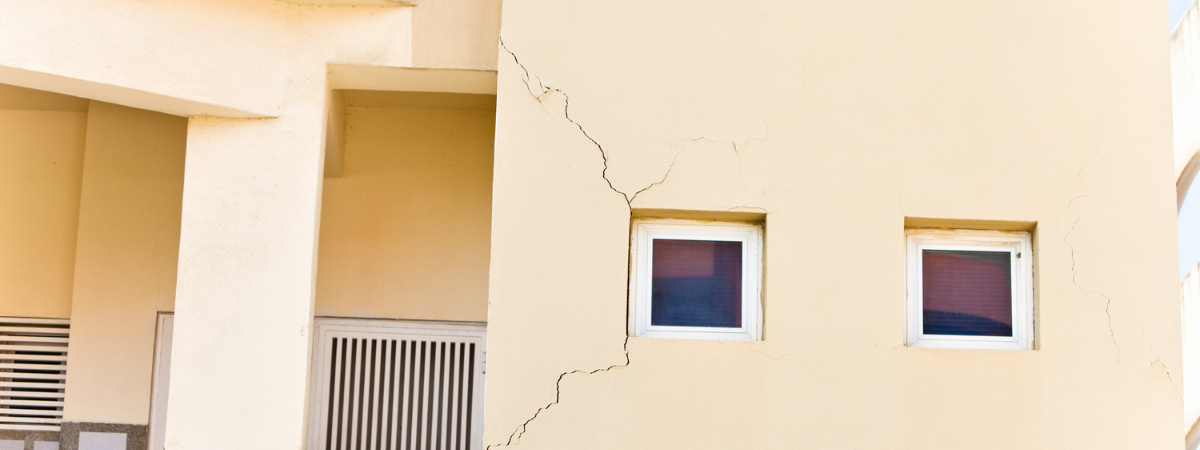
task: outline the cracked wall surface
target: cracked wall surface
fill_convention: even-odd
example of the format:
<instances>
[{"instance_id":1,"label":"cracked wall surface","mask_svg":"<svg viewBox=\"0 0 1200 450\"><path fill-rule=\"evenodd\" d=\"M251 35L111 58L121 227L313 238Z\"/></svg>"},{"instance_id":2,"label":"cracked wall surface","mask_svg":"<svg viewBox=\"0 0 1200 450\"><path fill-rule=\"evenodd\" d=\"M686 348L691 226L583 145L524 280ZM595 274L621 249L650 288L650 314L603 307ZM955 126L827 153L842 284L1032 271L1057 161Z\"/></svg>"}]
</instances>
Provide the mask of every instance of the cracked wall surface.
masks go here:
<instances>
[{"instance_id":1,"label":"cracked wall surface","mask_svg":"<svg viewBox=\"0 0 1200 450\"><path fill-rule=\"evenodd\" d=\"M1174 220L1168 70L1158 9L1107 0L1080 10L1025 0L1004 5L935 1L916 4L767 1L748 4L512 1L504 5L499 71L491 259L485 444L492 448L1063 448L1098 449L1177 448L1182 440L1179 304L1174 268ZM765 211L766 217L763 341L729 342L626 338L630 210ZM904 347L904 217L1034 222L1036 350L1023 352L919 349Z\"/></svg>"}]
</instances>

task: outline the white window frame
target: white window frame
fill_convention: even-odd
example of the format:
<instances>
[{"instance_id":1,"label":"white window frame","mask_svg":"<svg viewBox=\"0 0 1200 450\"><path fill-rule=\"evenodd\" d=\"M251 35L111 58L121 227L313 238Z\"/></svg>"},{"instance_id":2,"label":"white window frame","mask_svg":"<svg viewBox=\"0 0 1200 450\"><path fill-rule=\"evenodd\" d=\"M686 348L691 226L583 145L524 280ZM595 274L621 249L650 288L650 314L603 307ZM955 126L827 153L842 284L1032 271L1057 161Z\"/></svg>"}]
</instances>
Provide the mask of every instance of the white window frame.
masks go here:
<instances>
[{"instance_id":1,"label":"white window frame","mask_svg":"<svg viewBox=\"0 0 1200 450\"><path fill-rule=\"evenodd\" d=\"M906 272L906 344L912 347L957 349L1030 350L1034 339L1032 250L1030 233L1021 231L948 230L906 229L907 245ZM1010 252L1013 336L1009 337L985 336L930 335L923 334L923 268L921 255L923 250L992 251Z\"/></svg>"},{"instance_id":2,"label":"white window frame","mask_svg":"<svg viewBox=\"0 0 1200 450\"><path fill-rule=\"evenodd\" d=\"M760 225L748 223L720 222L709 222L668 219L642 219L634 222L634 231L631 246L630 306L629 335L636 337L678 339L745 341L761 340L762 314L761 283L762 277L762 230ZM653 249L651 244L654 239L725 241L742 242L742 326L738 328L659 326L651 325L651 309Z\"/></svg>"}]
</instances>

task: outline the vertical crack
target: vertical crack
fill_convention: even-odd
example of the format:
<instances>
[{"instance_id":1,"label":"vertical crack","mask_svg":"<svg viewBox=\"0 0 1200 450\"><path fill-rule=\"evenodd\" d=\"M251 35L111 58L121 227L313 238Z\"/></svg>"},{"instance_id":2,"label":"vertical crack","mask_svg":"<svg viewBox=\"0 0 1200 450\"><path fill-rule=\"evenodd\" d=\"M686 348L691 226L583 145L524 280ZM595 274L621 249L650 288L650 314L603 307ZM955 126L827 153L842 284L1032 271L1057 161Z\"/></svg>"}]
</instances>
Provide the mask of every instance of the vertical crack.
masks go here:
<instances>
[{"instance_id":1,"label":"vertical crack","mask_svg":"<svg viewBox=\"0 0 1200 450\"><path fill-rule=\"evenodd\" d=\"M736 140L731 140L733 151L737 160L738 164L738 168L739 178L742 182L743 187L747 186L746 185L746 181L743 164L740 151Z\"/></svg>"},{"instance_id":2,"label":"vertical crack","mask_svg":"<svg viewBox=\"0 0 1200 450\"><path fill-rule=\"evenodd\" d=\"M1064 242L1069 246L1071 258L1072 283L1076 286L1078 290L1086 295L1098 295L1106 301L1104 311L1107 318L1107 324L1110 335L1110 339L1116 352L1117 360L1120 361L1120 348L1116 340L1112 320L1111 310L1112 299L1101 292L1088 290L1078 283L1077 279L1079 274L1076 265L1075 247L1069 239L1074 232L1081 218L1077 213L1076 217L1067 233L1063 237ZM1101 128L1099 142L1094 153L1084 164L1077 174L1084 192L1070 199L1067 204L1068 210L1072 210L1072 206L1076 201L1088 196L1087 184L1082 175L1098 156L1104 142L1103 128Z\"/></svg>"}]
</instances>

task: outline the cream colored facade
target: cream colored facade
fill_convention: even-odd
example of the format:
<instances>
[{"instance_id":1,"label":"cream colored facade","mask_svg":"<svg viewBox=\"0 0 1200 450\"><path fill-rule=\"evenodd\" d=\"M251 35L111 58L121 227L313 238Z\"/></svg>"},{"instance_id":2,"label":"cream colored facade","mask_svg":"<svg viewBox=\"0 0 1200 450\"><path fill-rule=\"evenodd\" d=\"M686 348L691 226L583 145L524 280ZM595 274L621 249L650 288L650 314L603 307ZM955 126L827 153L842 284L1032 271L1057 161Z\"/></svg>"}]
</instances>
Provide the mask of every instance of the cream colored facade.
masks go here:
<instances>
[{"instance_id":1,"label":"cream colored facade","mask_svg":"<svg viewBox=\"0 0 1200 450\"><path fill-rule=\"evenodd\" d=\"M973 3L953 2L772 2L693 5L545 2L505 3L497 123L489 323L488 442L523 448L1077 448L1081 449L1180 448L1183 430L1178 288L1172 271L1175 245L1168 64L1161 3L1093 2L1085 8L1042 2ZM764 327L761 343L625 339L629 210L765 212ZM955 219L1034 224L1036 350L1021 352L919 349L904 347L904 230L913 217L954 227Z\"/></svg>"},{"instance_id":2,"label":"cream colored facade","mask_svg":"<svg viewBox=\"0 0 1200 450\"><path fill-rule=\"evenodd\" d=\"M419 103L421 98L364 98L363 92L352 92L347 104L346 159L342 177L324 180L315 312L319 316L424 319L485 322L487 318L487 284L491 207L492 143L495 103L493 96L463 94L441 98L418 109L394 106Z\"/></svg>"},{"instance_id":3,"label":"cream colored facade","mask_svg":"<svg viewBox=\"0 0 1200 450\"><path fill-rule=\"evenodd\" d=\"M165 449L309 449L314 364L314 326L329 318L487 327L483 436L471 448L927 448L1179 449L1186 431L1178 286L1173 276L1175 235L1169 55L1158 3L1104 2L1082 6L1030 1L1016 3L769 1L745 4L462 0L309 0L19 1L1 2L0 59L0 316L71 319L61 432L0 429L0 440L57 441L63 449L83 449L120 434L127 450L148 448L159 314L173 313ZM649 217L762 223L764 227L761 340L741 342L628 337L631 221ZM1024 231L1033 234L1034 349L1023 351L923 349L905 346L905 230L931 227Z\"/></svg>"}]
</instances>

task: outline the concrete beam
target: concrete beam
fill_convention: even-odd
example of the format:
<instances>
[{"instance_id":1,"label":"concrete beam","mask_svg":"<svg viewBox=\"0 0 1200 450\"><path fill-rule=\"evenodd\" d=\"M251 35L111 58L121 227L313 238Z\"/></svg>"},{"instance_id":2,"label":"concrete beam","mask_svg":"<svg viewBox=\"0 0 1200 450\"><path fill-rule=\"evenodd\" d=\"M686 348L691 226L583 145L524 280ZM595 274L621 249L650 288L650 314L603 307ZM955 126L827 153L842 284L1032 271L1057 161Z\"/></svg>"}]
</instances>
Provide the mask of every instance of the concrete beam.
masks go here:
<instances>
[{"instance_id":1,"label":"concrete beam","mask_svg":"<svg viewBox=\"0 0 1200 450\"><path fill-rule=\"evenodd\" d=\"M393 91L436 92L496 95L497 71L485 70L434 69L333 64L329 66L329 81L331 89L343 89Z\"/></svg>"},{"instance_id":2,"label":"concrete beam","mask_svg":"<svg viewBox=\"0 0 1200 450\"><path fill-rule=\"evenodd\" d=\"M24 88L12 85L0 84L0 110L64 111L79 112L87 112L89 103L87 99L60 94L46 91Z\"/></svg>"},{"instance_id":3,"label":"concrete beam","mask_svg":"<svg viewBox=\"0 0 1200 450\"><path fill-rule=\"evenodd\" d=\"M334 178L342 176L344 156L345 99L343 90L475 94L496 95L496 72L483 70L431 69L334 64L328 66L328 85L330 90L327 99L326 141L324 176Z\"/></svg>"},{"instance_id":4,"label":"concrete beam","mask_svg":"<svg viewBox=\"0 0 1200 450\"><path fill-rule=\"evenodd\" d=\"M208 116L238 118L261 118L272 117L267 111L254 111L149 92L141 90L11 67L0 66L0 83L107 102L130 107L143 109L181 116Z\"/></svg>"}]
</instances>

